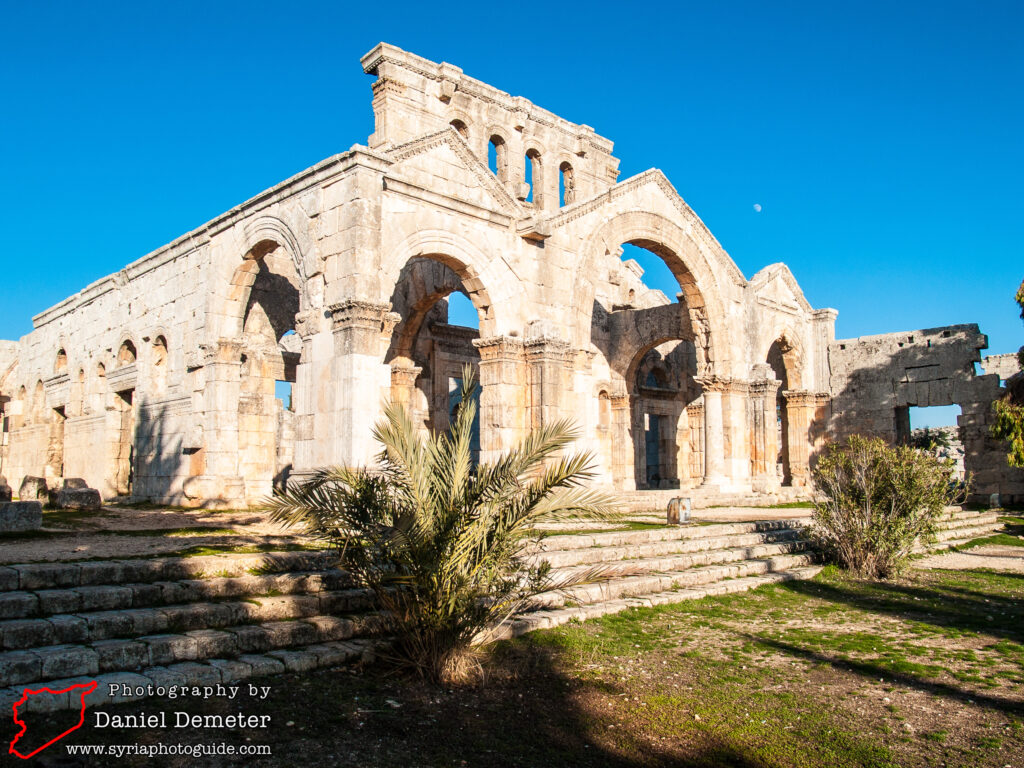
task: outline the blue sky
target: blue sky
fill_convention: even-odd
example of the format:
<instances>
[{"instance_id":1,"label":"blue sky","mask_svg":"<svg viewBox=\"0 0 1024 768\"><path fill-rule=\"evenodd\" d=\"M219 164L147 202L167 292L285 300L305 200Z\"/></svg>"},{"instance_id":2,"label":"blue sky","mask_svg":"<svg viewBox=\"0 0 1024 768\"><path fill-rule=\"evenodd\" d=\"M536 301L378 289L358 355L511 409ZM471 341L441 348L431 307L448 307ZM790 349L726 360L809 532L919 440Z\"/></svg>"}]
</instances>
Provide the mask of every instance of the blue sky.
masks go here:
<instances>
[{"instance_id":1,"label":"blue sky","mask_svg":"<svg viewBox=\"0 0 1024 768\"><path fill-rule=\"evenodd\" d=\"M16 338L30 330L31 315L318 160L366 140L372 129L370 77L362 73L358 58L380 40L462 67L469 74L593 128L615 142L624 178L651 167L660 167L749 277L768 263L787 262L813 305L838 308L837 334L849 336L976 321L990 337L990 352L1015 351L1024 337L1012 296L1024 273L1024 97L1024 4L1019 2L751 3L426 4L258 3L16 3L4 1L0 61L3 107L0 117L0 209L6 235L0 259L0 338Z\"/></svg>"}]
</instances>

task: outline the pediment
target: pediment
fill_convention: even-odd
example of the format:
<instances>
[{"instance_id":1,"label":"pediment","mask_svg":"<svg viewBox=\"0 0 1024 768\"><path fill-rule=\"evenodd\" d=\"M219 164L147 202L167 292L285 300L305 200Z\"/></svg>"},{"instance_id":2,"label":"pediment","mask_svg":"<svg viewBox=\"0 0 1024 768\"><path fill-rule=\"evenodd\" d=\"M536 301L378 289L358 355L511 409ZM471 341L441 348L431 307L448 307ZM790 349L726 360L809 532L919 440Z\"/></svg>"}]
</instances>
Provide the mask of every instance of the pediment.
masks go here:
<instances>
[{"instance_id":1,"label":"pediment","mask_svg":"<svg viewBox=\"0 0 1024 768\"><path fill-rule=\"evenodd\" d=\"M783 263L777 263L768 266L759 271L751 280L749 285L758 299L783 306L793 307L809 312L813 310L788 267Z\"/></svg>"},{"instance_id":2,"label":"pediment","mask_svg":"<svg viewBox=\"0 0 1024 768\"><path fill-rule=\"evenodd\" d=\"M393 148L387 154L394 164L388 169L388 175L437 195L450 198L515 218L521 217L524 213L516 201L487 166L478 159L455 129L448 128Z\"/></svg>"}]
</instances>

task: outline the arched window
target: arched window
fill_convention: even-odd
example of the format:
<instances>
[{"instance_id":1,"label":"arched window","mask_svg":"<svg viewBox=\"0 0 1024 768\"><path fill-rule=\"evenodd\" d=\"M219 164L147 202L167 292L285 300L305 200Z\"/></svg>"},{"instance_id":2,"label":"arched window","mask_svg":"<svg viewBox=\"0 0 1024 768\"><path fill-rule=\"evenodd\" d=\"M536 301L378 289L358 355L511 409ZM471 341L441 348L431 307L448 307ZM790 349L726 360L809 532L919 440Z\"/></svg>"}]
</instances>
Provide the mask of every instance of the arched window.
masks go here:
<instances>
[{"instance_id":1,"label":"arched window","mask_svg":"<svg viewBox=\"0 0 1024 768\"><path fill-rule=\"evenodd\" d=\"M468 141L469 139L469 131L466 123L458 119L456 119L451 121L450 125L457 130L462 137Z\"/></svg>"},{"instance_id":2,"label":"arched window","mask_svg":"<svg viewBox=\"0 0 1024 768\"><path fill-rule=\"evenodd\" d=\"M497 135L492 135L489 140L488 155L488 165L491 171L502 183L506 183L508 179L507 146L503 138Z\"/></svg>"},{"instance_id":3,"label":"arched window","mask_svg":"<svg viewBox=\"0 0 1024 768\"><path fill-rule=\"evenodd\" d=\"M541 207L543 202L543 167L539 150L532 148L526 152L524 165L525 181L529 188L525 201L534 203L536 207Z\"/></svg>"},{"instance_id":4,"label":"arched window","mask_svg":"<svg viewBox=\"0 0 1024 768\"><path fill-rule=\"evenodd\" d=\"M574 171L570 163L566 161L560 164L559 171L560 171L559 178L560 187L559 194L562 206L568 205L574 202L576 197Z\"/></svg>"},{"instance_id":5,"label":"arched window","mask_svg":"<svg viewBox=\"0 0 1024 768\"><path fill-rule=\"evenodd\" d=\"M131 340L125 340L119 350L117 358L117 363L119 367L135 363L137 356L136 348Z\"/></svg>"},{"instance_id":6,"label":"arched window","mask_svg":"<svg viewBox=\"0 0 1024 768\"><path fill-rule=\"evenodd\" d=\"M611 400L607 391L602 390L599 394L599 402L598 427L603 430L609 429L611 425Z\"/></svg>"},{"instance_id":7,"label":"arched window","mask_svg":"<svg viewBox=\"0 0 1024 768\"><path fill-rule=\"evenodd\" d=\"M168 354L167 343L164 336L158 335L153 343L153 365L159 367L166 367Z\"/></svg>"},{"instance_id":8,"label":"arched window","mask_svg":"<svg viewBox=\"0 0 1024 768\"><path fill-rule=\"evenodd\" d=\"M64 373L67 368L67 356L65 350L62 348L58 350L55 363L55 373Z\"/></svg>"},{"instance_id":9,"label":"arched window","mask_svg":"<svg viewBox=\"0 0 1024 768\"><path fill-rule=\"evenodd\" d=\"M42 423L42 414L45 402L45 394L43 382L38 380L35 388L32 406L32 420L36 423Z\"/></svg>"}]
</instances>

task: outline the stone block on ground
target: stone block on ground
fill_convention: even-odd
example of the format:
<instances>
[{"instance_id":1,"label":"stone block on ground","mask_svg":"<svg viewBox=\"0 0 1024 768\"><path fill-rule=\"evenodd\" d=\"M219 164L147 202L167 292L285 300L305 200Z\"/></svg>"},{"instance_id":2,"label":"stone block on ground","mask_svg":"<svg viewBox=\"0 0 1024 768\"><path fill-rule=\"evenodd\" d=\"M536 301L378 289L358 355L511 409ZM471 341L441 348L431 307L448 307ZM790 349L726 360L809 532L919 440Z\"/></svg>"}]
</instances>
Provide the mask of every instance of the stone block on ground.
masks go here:
<instances>
[{"instance_id":1,"label":"stone block on ground","mask_svg":"<svg viewBox=\"0 0 1024 768\"><path fill-rule=\"evenodd\" d=\"M0 503L12 501L13 495L13 489L9 486L5 477L0 474Z\"/></svg>"},{"instance_id":2,"label":"stone block on ground","mask_svg":"<svg viewBox=\"0 0 1024 768\"><path fill-rule=\"evenodd\" d=\"M0 533L24 532L41 529L42 523L42 504L37 501L20 501L16 502L0 502Z\"/></svg>"},{"instance_id":3,"label":"stone block on ground","mask_svg":"<svg viewBox=\"0 0 1024 768\"><path fill-rule=\"evenodd\" d=\"M89 488L87 482L82 478L65 478L62 485L63 489L80 490L84 490Z\"/></svg>"},{"instance_id":4,"label":"stone block on ground","mask_svg":"<svg viewBox=\"0 0 1024 768\"><path fill-rule=\"evenodd\" d=\"M48 489L46 480L44 478L32 476L25 476L19 488L19 499L22 501L38 501L43 502L48 500Z\"/></svg>"},{"instance_id":5,"label":"stone block on ground","mask_svg":"<svg viewBox=\"0 0 1024 768\"><path fill-rule=\"evenodd\" d=\"M56 494L53 505L60 509L84 510L95 511L100 509L102 502L101 496L97 490L86 488L82 489L65 487Z\"/></svg>"}]
</instances>

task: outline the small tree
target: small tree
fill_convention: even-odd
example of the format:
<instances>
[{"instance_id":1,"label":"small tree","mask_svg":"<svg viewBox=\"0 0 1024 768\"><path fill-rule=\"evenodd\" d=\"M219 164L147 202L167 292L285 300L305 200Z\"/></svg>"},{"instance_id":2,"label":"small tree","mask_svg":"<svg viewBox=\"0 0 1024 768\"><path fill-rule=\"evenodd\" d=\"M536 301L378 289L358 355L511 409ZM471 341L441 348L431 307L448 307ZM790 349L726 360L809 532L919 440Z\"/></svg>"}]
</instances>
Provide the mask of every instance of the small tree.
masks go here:
<instances>
[{"instance_id":1,"label":"small tree","mask_svg":"<svg viewBox=\"0 0 1024 768\"><path fill-rule=\"evenodd\" d=\"M853 435L844 443L831 445L813 470L814 484L820 495L813 514L813 535L827 557L859 575L870 578L885 578L895 573L903 564L917 542L927 543L934 538L936 522L947 506L963 499L963 490L951 477L953 462L937 458L907 446L890 447L881 439Z\"/></svg>"},{"instance_id":2,"label":"small tree","mask_svg":"<svg viewBox=\"0 0 1024 768\"><path fill-rule=\"evenodd\" d=\"M373 434L383 447L377 469L327 469L269 502L276 520L306 525L312 533L337 545L341 564L361 586L370 589L391 625L398 659L433 681L452 682L467 678L476 667L471 647L505 619L523 609L535 594L604 578L604 570L596 568L560 581L551 578L548 562L530 566L521 556L523 544L535 534L535 525L542 520L574 515L606 517L614 513L614 499L579 486L592 475L590 454L555 458L576 437L568 422L562 421L532 432L515 448L492 463L474 467L471 458L472 427L476 410L472 371L464 373L461 400L448 433L422 436L403 407L391 404Z\"/></svg>"},{"instance_id":3,"label":"small tree","mask_svg":"<svg viewBox=\"0 0 1024 768\"><path fill-rule=\"evenodd\" d=\"M994 419L990 429L991 436L1008 442L1010 450L1007 459L1010 466L1024 467L1024 377L1018 377L1008 388L1004 396L993 403ZM1023 280L1014 298L1021 309L1021 316L1024 320L1024 282ZM1024 369L1024 346L1017 353L1019 365Z\"/></svg>"}]
</instances>

